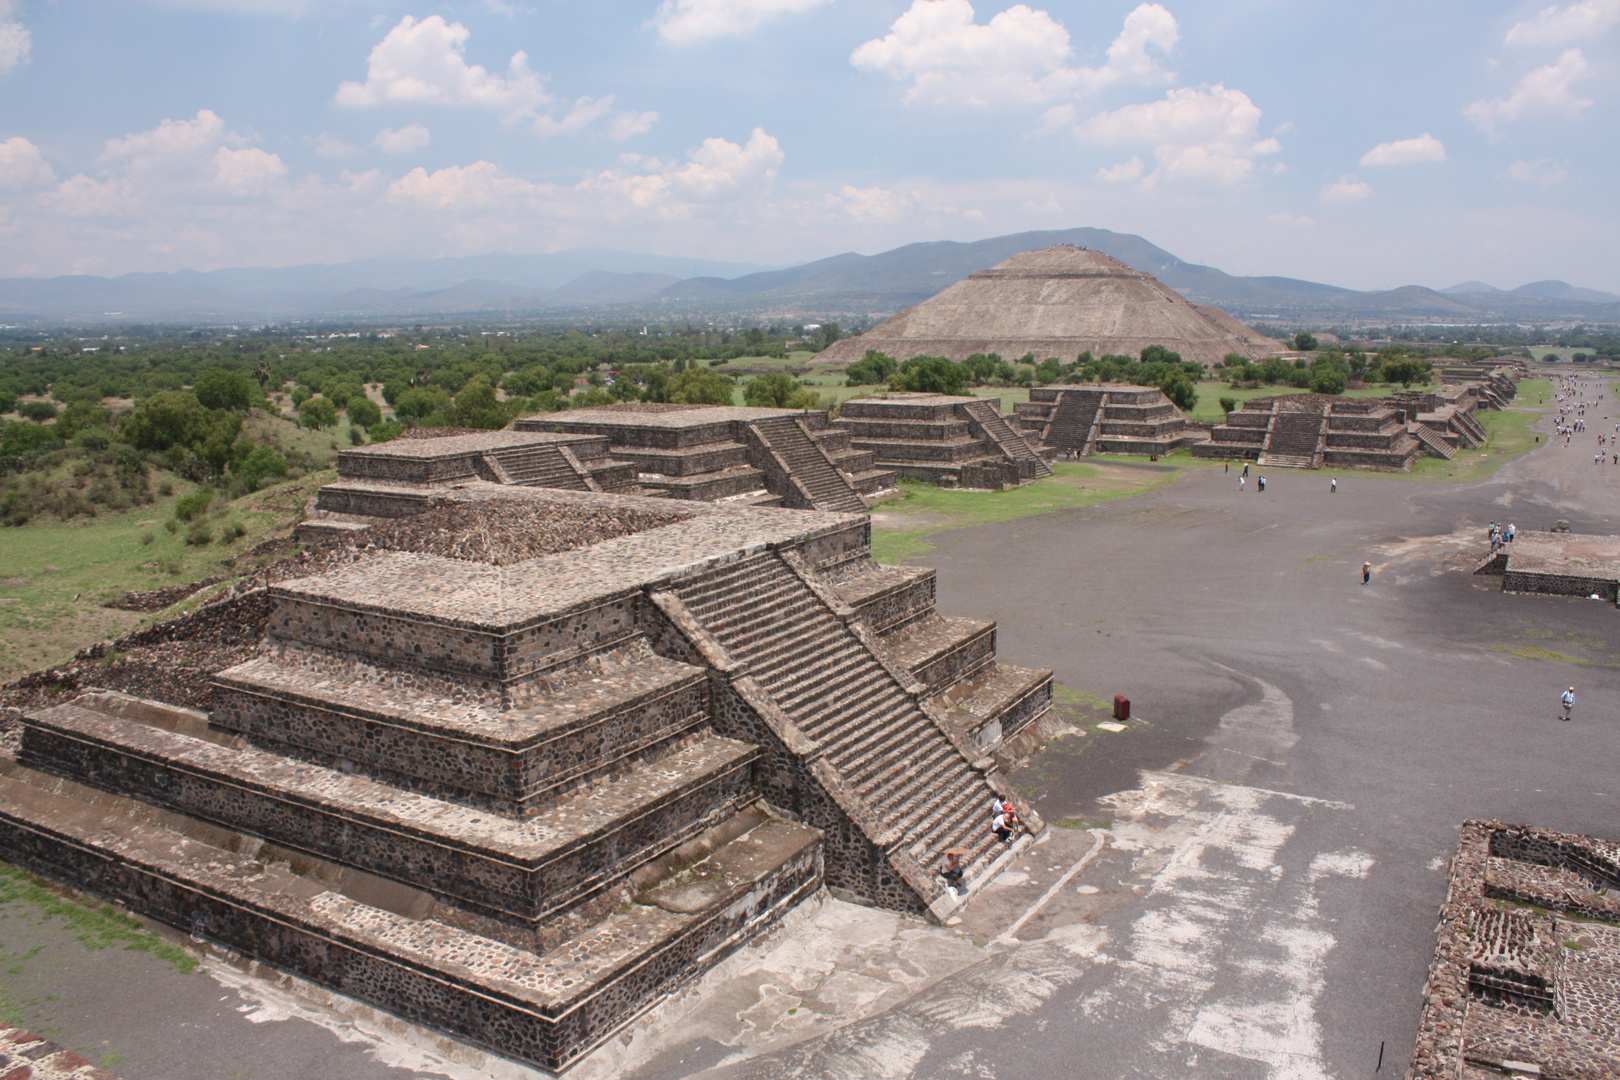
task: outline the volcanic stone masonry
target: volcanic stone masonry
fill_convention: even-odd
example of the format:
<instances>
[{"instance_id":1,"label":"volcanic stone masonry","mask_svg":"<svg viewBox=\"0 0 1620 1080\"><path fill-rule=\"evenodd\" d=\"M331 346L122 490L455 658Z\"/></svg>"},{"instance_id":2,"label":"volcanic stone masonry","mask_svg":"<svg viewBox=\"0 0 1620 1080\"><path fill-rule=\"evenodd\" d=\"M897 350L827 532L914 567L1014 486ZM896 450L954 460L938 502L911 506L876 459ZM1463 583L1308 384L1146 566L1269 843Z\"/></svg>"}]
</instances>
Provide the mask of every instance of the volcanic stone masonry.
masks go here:
<instances>
[{"instance_id":1,"label":"volcanic stone masonry","mask_svg":"<svg viewBox=\"0 0 1620 1080\"><path fill-rule=\"evenodd\" d=\"M1620 537L1562 532L1519 530L1514 541L1484 556L1475 569L1474 574L1502 576L1504 592L1602 598L1620 604Z\"/></svg>"},{"instance_id":2,"label":"volcanic stone masonry","mask_svg":"<svg viewBox=\"0 0 1620 1080\"><path fill-rule=\"evenodd\" d=\"M1423 392L1406 392L1379 399L1300 393L1253 399L1227 414L1226 422L1212 427L1209 440L1192 446L1194 457L1256 461L1261 467L1328 468L1356 467L1406 472L1421 453L1450 460L1460 448L1476 448L1485 444L1488 433L1473 414L1480 407L1498 409L1515 394L1515 381L1505 368L1486 382L1440 385Z\"/></svg>"},{"instance_id":3,"label":"volcanic stone masonry","mask_svg":"<svg viewBox=\"0 0 1620 1080\"><path fill-rule=\"evenodd\" d=\"M1015 405L1016 418L1027 438L1033 439L1045 455L1073 454L1077 457L1097 453L1160 455L1209 437L1203 431L1189 428L1185 417L1159 389L1149 387L1108 383L1069 387L1031 388L1029 402Z\"/></svg>"},{"instance_id":4,"label":"volcanic stone masonry","mask_svg":"<svg viewBox=\"0 0 1620 1080\"><path fill-rule=\"evenodd\" d=\"M1593 838L1492 821L1468 821L1463 827L1438 928L1439 943L1424 991L1420 1030L1407 1080L1482 1080L1507 1076L1539 1076L1564 1080L1613 1080L1620 1053L1620 846Z\"/></svg>"},{"instance_id":5,"label":"volcanic stone masonry","mask_svg":"<svg viewBox=\"0 0 1620 1080\"><path fill-rule=\"evenodd\" d=\"M1051 468L1026 438L1014 428L991 401L982 398L891 391L845 402L833 425L855 450L872 455L878 467L911 478L949 487L1002 490L1052 475Z\"/></svg>"},{"instance_id":6,"label":"volcanic stone masonry","mask_svg":"<svg viewBox=\"0 0 1620 1080\"><path fill-rule=\"evenodd\" d=\"M656 1001L768 927L818 888L864 903L943 918L1045 828L1031 812L1029 833L1005 848L988 834L988 800L1002 788L995 763L1039 740L1051 706L1051 673L996 662L994 622L937 613L933 570L875 564L866 516L529 487L473 478L434 495L435 514L462 507L464 531L516 530L470 543L429 529L418 551L371 550L311 576L270 578L265 638L254 656L215 675L209 713L99 690L25 714L16 759L0 758L0 858L514 1059L560 1071ZM549 511L597 542L529 558ZM931 872L948 847L970 848L968 891L960 897ZM365 459L415 478L440 454ZM414 504L381 499L369 508L402 515Z\"/></svg>"}]
</instances>

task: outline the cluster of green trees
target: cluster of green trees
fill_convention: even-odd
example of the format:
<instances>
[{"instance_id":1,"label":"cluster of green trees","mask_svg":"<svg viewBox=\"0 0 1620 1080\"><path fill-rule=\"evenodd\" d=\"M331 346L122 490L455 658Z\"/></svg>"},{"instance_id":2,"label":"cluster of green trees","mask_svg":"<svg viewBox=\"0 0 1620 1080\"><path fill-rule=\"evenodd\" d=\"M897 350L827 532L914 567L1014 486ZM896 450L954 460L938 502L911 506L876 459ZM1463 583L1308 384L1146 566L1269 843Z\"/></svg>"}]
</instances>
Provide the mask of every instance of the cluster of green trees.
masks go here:
<instances>
[{"instance_id":1,"label":"cluster of green trees","mask_svg":"<svg viewBox=\"0 0 1620 1080\"><path fill-rule=\"evenodd\" d=\"M1264 385L1284 385L1321 394L1343 394L1351 381L1395 383L1408 387L1414 383L1427 384L1432 380L1432 365L1429 360L1415 357L1400 347L1391 347L1372 354L1357 352L1345 353L1335 348L1321 352L1308 360L1302 356L1291 361L1275 356L1258 365L1238 353L1226 354L1222 372L1233 388Z\"/></svg>"},{"instance_id":2,"label":"cluster of green trees","mask_svg":"<svg viewBox=\"0 0 1620 1080\"><path fill-rule=\"evenodd\" d=\"M1095 358L1088 349L1068 364L1051 357L1037 364L1030 353L1013 365L996 354L975 353L959 363L943 357L917 356L898 364L888 355L872 349L845 371L849 386L886 383L894 390L951 394L962 394L967 387L991 385L1050 385L1059 383L1120 382L1157 387L1182 409L1192 409L1197 403L1196 384L1203 374L1203 367L1158 344L1143 349L1138 357L1110 353Z\"/></svg>"}]
</instances>

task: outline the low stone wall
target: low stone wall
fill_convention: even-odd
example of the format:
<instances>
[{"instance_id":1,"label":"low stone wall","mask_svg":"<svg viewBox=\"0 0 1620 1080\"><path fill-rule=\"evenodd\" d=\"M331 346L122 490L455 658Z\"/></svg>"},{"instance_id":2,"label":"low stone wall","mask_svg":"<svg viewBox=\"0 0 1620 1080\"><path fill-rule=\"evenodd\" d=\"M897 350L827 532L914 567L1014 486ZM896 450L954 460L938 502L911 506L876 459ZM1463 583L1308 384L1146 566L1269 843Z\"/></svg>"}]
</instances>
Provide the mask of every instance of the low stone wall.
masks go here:
<instances>
[{"instance_id":1,"label":"low stone wall","mask_svg":"<svg viewBox=\"0 0 1620 1080\"><path fill-rule=\"evenodd\" d=\"M1503 572L1503 591L1507 592L1586 597L1594 595L1613 601L1617 600L1617 583L1612 577L1606 578L1517 570L1512 569L1510 561Z\"/></svg>"}]
</instances>

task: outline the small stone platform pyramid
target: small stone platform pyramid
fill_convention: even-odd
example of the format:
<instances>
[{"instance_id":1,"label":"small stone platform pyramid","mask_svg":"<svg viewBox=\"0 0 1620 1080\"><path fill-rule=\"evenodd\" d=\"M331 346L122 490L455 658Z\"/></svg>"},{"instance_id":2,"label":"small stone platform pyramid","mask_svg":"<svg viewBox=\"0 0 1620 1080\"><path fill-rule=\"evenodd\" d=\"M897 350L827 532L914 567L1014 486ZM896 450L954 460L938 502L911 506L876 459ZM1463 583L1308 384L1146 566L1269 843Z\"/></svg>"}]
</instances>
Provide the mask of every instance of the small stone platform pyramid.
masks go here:
<instances>
[{"instance_id":1,"label":"small stone platform pyramid","mask_svg":"<svg viewBox=\"0 0 1620 1080\"><path fill-rule=\"evenodd\" d=\"M997 353L1009 359L1032 353L1037 362L1051 356L1070 362L1081 353L1139 355L1147 346L1160 345L1208 368L1233 352L1255 361L1277 352L1277 342L1259 335L1217 308L1194 304L1151 276L1098 251L1064 245L1018 254L989 269L978 271L918 305L907 308L864 334L839 341L818 355L817 363L853 363L874 349L902 361L918 355L937 355L960 361L976 353Z\"/></svg>"},{"instance_id":2,"label":"small stone platform pyramid","mask_svg":"<svg viewBox=\"0 0 1620 1080\"><path fill-rule=\"evenodd\" d=\"M216 674L210 714L101 691L26 715L16 761L0 760L0 857L505 1056L558 1071L824 886L859 901L941 918L963 901L931 871L948 847L970 848L969 888L991 878L1044 824L1007 849L988 834L988 800L1001 786L993 756L1037 732L1051 702L1051 673L996 663L994 623L936 613L932 570L874 564L866 515L721 506L471 481L438 497L518 533L453 547L475 558L390 550L268 586L266 635L257 657ZM607 540L531 558L533 537L561 523Z\"/></svg>"},{"instance_id":3,"label":"small stone platform pyramid","mask_svg":"<svg viewBox=\"0 0 1620 1080\"><path fill-rule=\"evenodd\" d=\"M1025 435L1047 455L1110 453L1162 455L1206 437L1189 429L1186 418L1162 392L1156 388L1122 384L1093 384L1089 385L1031 388L1029 402L1015 405L1016 417Z\"/></svg>"},{"instance_id":4,"label":"small stone platform pyramid","mask_svg":"<svg viewBox=\"0 0 1620 1080\"><path fill-rule=\"evenodd\" d=\"M903 392L888 392L844 402L834 426L855 450L872 455L878 467L900 475L945 486L999 491L1051 475L1053 470L990 400L973 397Z\"/></svg>"}]
</instances>

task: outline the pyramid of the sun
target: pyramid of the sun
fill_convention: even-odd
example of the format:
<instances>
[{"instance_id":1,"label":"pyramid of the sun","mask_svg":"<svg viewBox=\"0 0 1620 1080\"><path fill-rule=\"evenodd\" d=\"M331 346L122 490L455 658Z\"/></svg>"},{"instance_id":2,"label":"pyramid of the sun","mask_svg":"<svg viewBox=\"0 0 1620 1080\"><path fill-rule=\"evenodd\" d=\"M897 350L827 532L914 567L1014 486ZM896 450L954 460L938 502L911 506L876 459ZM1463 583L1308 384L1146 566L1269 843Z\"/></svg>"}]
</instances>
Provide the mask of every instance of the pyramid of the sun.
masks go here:
<instances>
[{"instance_id":1,"label":"pyramid of the sun","mask_svg":"<svg viewBox=\"0 0 1620 1080\"><path fill-rule=\"evenodd\" d=\"M1147 345L1162 345L1208 367L1233 351L1255 360L1277 353L1279 346L1216 308L1194 304L1152 277L1100 252L1068 245L1017 254L992 268L975 272L919 305L905 309L861 336L840 341L821 354L818 361L853 362L873 348L903 361L917 355L939 355L961 361L972 354L994 352L1009 360L1031 353L1039 360L1054 356L1069 362L1080 353L1138 355Z\"/></svg>"}]
</instances>

